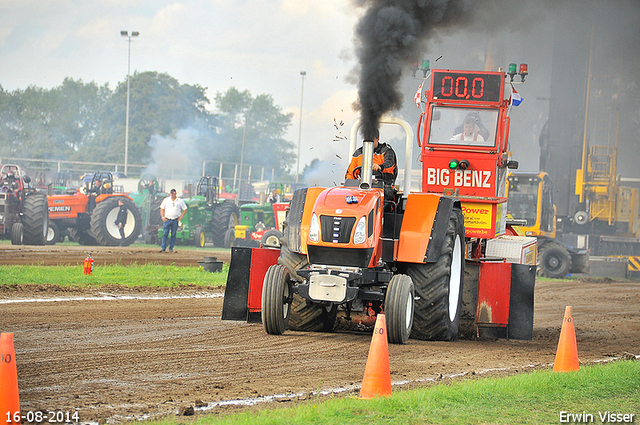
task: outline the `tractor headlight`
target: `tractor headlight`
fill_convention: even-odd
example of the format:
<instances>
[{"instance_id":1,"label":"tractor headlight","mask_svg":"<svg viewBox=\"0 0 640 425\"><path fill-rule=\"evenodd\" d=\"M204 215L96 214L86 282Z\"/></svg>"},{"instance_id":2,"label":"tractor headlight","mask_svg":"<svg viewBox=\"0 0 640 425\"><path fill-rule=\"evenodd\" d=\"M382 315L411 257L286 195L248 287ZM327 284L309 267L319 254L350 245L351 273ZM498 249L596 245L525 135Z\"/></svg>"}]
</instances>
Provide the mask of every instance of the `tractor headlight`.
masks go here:
<instances>
[{"instance_id":1,"label":"tractor headlight","mask_svg":"<svg viewBox=\"0 0 640 425\"><path fill-rule=\"evenodd\" d=\"M361 244L365 242L366 238L366 216L363 216L358 222L355 229L354 238L353 240L354 244Z\"/></svg>"},{"instance_id":2,"label":"tractor headlight","mask_svg":"<svg viewBox=\"0 0 640 425\"><path fill-rule=\"evenodd\" d=\"M316 214L314 212L312 215L311 222L309 230L309 239L314 242L318 242L319 241L319 237L320 231L319 222Z\"/></svg>"}]
</instances>

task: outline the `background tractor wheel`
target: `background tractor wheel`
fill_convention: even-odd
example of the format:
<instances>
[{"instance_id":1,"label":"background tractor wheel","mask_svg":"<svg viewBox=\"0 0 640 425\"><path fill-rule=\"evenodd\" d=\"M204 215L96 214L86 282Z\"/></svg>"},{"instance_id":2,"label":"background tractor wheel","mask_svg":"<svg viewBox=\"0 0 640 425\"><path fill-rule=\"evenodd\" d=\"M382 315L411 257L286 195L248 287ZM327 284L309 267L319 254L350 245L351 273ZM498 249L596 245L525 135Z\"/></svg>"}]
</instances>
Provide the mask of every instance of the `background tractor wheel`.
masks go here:
<instances>
[{"instance_id":1,"label":"background tractor wheel","mask_svg":"<svg viewBox=\"0 0 640 425\"><path fill-rule=\"evenodd\" d=\"M389 283L385 299L384 308L386 319L388 335L388 342L396 344L405 344L410 336L413 320L414 301L415 295L413 283L408 275L394 275Z\"/></svg>"},{"instance_id":2,"label":"background tractor wheel","mask_svg":"<svg viewBox=\"0 0 640 425\"><path fill-rule=\"evenodd\" d=\"M23 228L23 224L19 222L15 223L13 223L11 230L11 243L14 245L23 245L23 234L24 236Z\"/></svg>"},{"instance_id":3,"label":"background tractor wheel","mask_svg":"<svg viewBox=\"0 0 640 425\"><path fill-rule=\"evenodd\" d=\"M286 329L289 321L291 303L290 294L290 278L286 268L280 265L272 265L268 269L264 279L262 294L262 304L261 317L264 328L267 333L273 335L282 335Z\"/></svg>"},{"instance_id":4,"label":"background tractor wheel","mask_svg":"<svg viewBox=\"0 0 640 425\"><path fill-rule=\"evenodd\" d=\"M88 246L94 246L99 245L95 239L88 231L77 228L69 228L69 238L73 241L81 245Z\"/></svg>"},{"instance_id":5,"label":"background tractor wheel","mask_svg":"<svg viewBox=\"0 0 640 425\"><path fill-rule=\"evenodd\" d=\"M60 230L56 223L53 221L49 221L48 232L47 230L46 241L46 245L55 245L60 239Z\"/></svg>"},{"instance_id":6,"label":"background tractor wheel","mask_svg":"<svg viewBox=\"0 0 640 425\"><path fill-rule=\"evenodd\" d=\"M413 327L411 333L411 337L423 340L434 340L451 341L455 339L459 330L464 271L464 218L460 209L454 208L450 217L447 232L442 245L439 259L436 263L418 264L408 264L406 271L413 281L416 295Z\"/></svg>"},{"instance_id":7,"label":"background tractor wheel","mask_svg":"<svg viewBox=\"0 0 640 425\"><path fill-rule=\"evenodd\" d=\"M128 212L125 227L125 246L132 244L138 237L140 233L142 225L142 220L140 212L134 203L129 199L123 196L114 196L101 201L92 212L90 224L92 234L99 245L108 246L116 246L120 244L120 236L119 229L115 222L119 209L118 200L123 200Z\"/></svg>"},{"instance_id":8,"label":"background tractor wheel","mask_svg":"<svg viewBox=\"0 0 640 425\"><path fill-rule=\"evenodd\" d=\"M225 235L228 229L234 229L238 222L240 214L239 209L232 201L225 201L216 206L212 218L212 233L213 242L215 247L225 247Z\"/></svg>"},{"instance_id":9,"label":"background tractor wheel","mask_svg":"<svg viewBox=\"0 0 640 425\"><path fill-rule=\"evenodd\" d=\"M204 248L206 241L205 234L202 228L197 228L195 234L194 243L196 247Z\"/></svg>"},{"instance_id":10,"label":"background tractor wheel","mask_svg":"<svg viewBox=\"0 0 640 425\"><path fill-rule=\"evenodd\" d=\"M46 238L49 226L48 209L48 203L47 196L43 193L36 192L25 195L22 213L23 235L23 242L27 245L45 245Z\"/></svg>"},{"instance_id":11,"label":"background tractor wheel","mask_svg":"<svg viewBox=\"0 0 640 425\"><path fill-rule=\"evenodd\" d=\"M264 233L260 243L266 248L279 248L281 245L281 240L283 236L282 232L276 229L272 229Z\"/></svg>"},{"instance_id":12,"label":"background tractor wheel","mask_svg":"<svg viewBox=\"0 0 640 425\"><path fill-rule=\"evenodd\" d=\"M560 245L553 242L542 244L538 254L539 270L540 275L550 278L562 279L568 274L572 266L570 253Z\"/></svg>"}]
</instances>

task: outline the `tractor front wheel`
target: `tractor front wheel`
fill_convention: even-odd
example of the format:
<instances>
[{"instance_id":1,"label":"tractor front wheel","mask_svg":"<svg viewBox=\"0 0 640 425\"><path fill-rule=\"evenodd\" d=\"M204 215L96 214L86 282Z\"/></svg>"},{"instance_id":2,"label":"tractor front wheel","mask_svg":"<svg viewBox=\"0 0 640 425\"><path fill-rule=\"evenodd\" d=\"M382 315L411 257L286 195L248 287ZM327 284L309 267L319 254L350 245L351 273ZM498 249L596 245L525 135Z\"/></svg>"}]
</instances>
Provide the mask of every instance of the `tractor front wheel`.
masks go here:
<instances>
[{"instance_id":1,"label":"tractor front wheel","mask_svg":"<svg viewBox=\"0 0 640 425\"><path fill-rule=\"evenodd\" d=\"M464 218L459 208L454 208L450 217L445 237L442 244L438 261L434 263L418 264L408 264L407 273L411 278L415 286L416 298L413 326L411 332L411 337L423 340L453 341L457 336L460 323L460 312L462 299L464 270Z\"/></svg>"},{"instance_id":2,"label":"tractor front wheel","mask_svg":"<svg viewBox=\"0 0 640 425\"><path fill-rule=\"evenodd\" d=\"M262 304L261 317L264 328L267 333L273 335L282 335L285 331L289 321L291 302L291 293L289 273L285 267L280 265L272 265L268 269L264 279L262 294Z\"/></svg>"},{"instance_id":3,"label":"tractor front wheel","mask_svg":"<svg viewBox=\"0 0 640 425\"><path fill-rule=\"evenodd\" d=\"M49 221L48 229L46 239L46 245L55 245L60 239L60 230L56 223L53 221Z\"/></svg>"},{"instance_id":4,"label":"tractor front wheel","mask_svg":"<svg viewBox=\"0 0 640 425\"><path fill-rule=\"evenodd\" d=\"M204 230L201 228L197 228L195 234L194 242L196 247L200 247L201 248L205 247L206 239Z\"/></svg>"},{"instance_id":5,"label":"tractor front wheel","mask_svg":"<svg viewBox=\"0 0 640 425\"><path fill-rule=\"evenodd\" d=\"M266 231L263 235L261 239L261 244L266 248L280 248L283 235L281 231L274 229Z\"/></svg>"},{"instance_id":6,"label":"tractor front wheel","mask_svg":"<svg viewBox=\"0 0 640 425\"><path fill-rule=\"evenodd\" d=\"M406 344L412 330L415 292L413 283L410 277L406 275L394 275L389 283L385 299L384 309L387 320L388 342L396 344Z\"/></svg>"},{"instance_id":7,"label":"tractor front wheel","mask_svg":"<svg viewBox=\"0 0 640 425\"><path fill-rule=\"evenodd\" d=\"M14 245L23 245L23 241L24 231L23 224L19 222L15 222L17 223L13 223L11 230L11 243Z\"/></svg>"}]
</instances>

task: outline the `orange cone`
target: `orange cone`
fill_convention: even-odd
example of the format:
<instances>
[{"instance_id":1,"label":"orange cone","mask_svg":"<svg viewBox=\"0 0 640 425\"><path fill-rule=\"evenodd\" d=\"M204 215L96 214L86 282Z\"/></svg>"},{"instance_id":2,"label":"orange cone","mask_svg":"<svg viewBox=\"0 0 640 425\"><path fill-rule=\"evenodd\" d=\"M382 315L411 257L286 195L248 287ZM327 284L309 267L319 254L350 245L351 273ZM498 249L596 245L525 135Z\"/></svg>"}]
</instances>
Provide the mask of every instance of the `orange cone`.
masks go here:
<instances>
[{"instance_id":1,"label":"orange cone","mask_svg":"<svg viewBox=\"0 0 640 425\"><path fill-rule=\"evenodd\" d=\"M392 395L392 391L390 375L388 344L387 336L386 319L384 314L378 314L371 343L360 393L360 398L365 399L370 399L376 397L387 397Z\"/></svg>"},{"instance_id":2,"label":"orange cone","mask_svg":"<svg viewBox=\"0 0 640 425\"><path fill-rule=\"evenodd\" d=\"M15 359L15 351L12 333L2 333L0 336L0 411L2 415L0 419L8 424L20 424L20 410L18 389L17 370Z\"/></svg>"},{"instance_id":3,"label":"orange cone","mask_svg":"<svg viewBox=\"0 0 640 425\"><path fill-rule=\"evenodd\" d=\"M554 372L562 372L575 371L579 370L579 364L575 332L572 315L571 314L572 306L566 306L564 317L553 369Z\"/></svg>"}]
</instances>

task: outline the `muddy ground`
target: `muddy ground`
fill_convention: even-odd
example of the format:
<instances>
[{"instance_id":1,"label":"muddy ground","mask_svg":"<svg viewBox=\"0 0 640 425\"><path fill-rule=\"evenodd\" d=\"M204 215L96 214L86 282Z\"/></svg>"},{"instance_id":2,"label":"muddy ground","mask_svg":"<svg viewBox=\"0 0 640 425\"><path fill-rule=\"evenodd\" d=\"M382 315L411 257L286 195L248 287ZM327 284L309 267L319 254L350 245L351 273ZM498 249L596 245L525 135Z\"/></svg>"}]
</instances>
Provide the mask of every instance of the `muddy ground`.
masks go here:
<instances>
[{"instance_id":1,"label":"muddy ground","mask_svg":"<svg viewBox=\"0 0 640 425\"><path fill-rule=\"evenodd\" d=\"M324 333L287 332L282 336L266 336L261 325L221 320L223 290L188 288L147 292L133 289L123 290L115 286L98 290L46 291L20 286L0 293L0 331L14 333L22 410L77 411L82 422L106 421L112 423L133 419L177 414L182 406L196 406L196 414L229 412L238 408L233 400L269 400L275 395L276 401L259 405L285 405L315 397L317 391L338 391L338 395L351 394L361 382L371 339L371 330ZM471 377L486 374L516 373L537 368L548 368L553 363L565 306L572 305L580 360L584 364L619 356L640 355L640 283L601 280L537 282L535 294L534 337L532 341L498 340L461 340L451 343L410 340L406 346L389 346L391 377L395 390L429 383L454 376ZM102 248L93 256L116 263L128 261L131 256L156 261L175 261L179 259L189 265L203 256L203 250L190 255L184 250L165 260L169 254L157 254L146 248ZM84 257L86 248L65 247L31 248L17 250L27 258L46 264L68 264ZM6 246L0 246L1 263L25 263L13 254L9 259Z\"/></svg>"}]
</instances>

